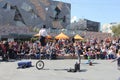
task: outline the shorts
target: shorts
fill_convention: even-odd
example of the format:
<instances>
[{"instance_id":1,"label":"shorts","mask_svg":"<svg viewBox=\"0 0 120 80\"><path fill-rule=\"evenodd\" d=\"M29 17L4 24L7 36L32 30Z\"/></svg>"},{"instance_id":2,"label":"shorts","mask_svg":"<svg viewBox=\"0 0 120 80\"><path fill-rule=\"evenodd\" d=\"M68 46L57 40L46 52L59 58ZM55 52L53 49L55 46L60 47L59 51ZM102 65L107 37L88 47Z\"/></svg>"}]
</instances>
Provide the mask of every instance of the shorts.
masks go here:
<instances>
[{"instance_id":1,"label":"shorts","mask_svg":"<svg viewBox=\"0 0 120 80\"><path fill-rule=\"evenodd\" d=\"M40 38L41 46L45 46L46 44L46 37L41 36Z\"/></svg>"}]
</instances>

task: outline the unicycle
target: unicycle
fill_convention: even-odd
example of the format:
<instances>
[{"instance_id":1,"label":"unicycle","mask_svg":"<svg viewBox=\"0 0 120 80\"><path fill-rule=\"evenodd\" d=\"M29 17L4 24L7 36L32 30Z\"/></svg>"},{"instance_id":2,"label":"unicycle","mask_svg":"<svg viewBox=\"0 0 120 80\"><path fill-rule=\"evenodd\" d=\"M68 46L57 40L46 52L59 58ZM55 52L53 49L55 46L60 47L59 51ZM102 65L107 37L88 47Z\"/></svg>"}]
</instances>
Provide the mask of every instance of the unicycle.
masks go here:
<instances>
[{"instance_id":1,"label":"unicycle","mask_svg":"<svg viewBox=\"0 0 120 80\"><path fill-rule=\"evenodd\" d=\"M40 70L44 68L44 62L41 60L40 60L36 62L36 67L39 71Z\"/></svg>"}]
</instances>

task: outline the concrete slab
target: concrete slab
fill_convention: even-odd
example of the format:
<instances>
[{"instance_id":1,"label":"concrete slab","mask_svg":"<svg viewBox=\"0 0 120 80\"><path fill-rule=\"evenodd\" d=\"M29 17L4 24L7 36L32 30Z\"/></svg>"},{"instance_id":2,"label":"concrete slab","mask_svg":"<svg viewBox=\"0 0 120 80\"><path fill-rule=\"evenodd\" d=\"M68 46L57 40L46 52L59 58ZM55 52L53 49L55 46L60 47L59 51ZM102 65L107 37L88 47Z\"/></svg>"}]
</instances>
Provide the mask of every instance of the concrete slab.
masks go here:
<instances>
[{"instance_id":1,"label":"concrete slab","mask_svg":"<svg viewBox=\"0 0 120 80\"><path fill-rule=\"evenodd\" d=\"M81 66L81 70L82 71L73 73L71 72L67 72L67 69L74 68L74 64L76 63L77 59L67 59L63 60L42 60L45 62L45 66L43 70L37 70L36 66L35 68L35 62L36 64L37 60L29 60L33 62L32 63L33 67L28 68L24 69L17 69L17 62L20 62L18 61L4 62L0 62L0 80L120 80L120 70L117 70L117 64L116 62L112 63L111 64L111 60L94 60L93 62L93 66L88 66L90 65L86 64L87 60L82 60Z\"/></svg>"}]
</instances>

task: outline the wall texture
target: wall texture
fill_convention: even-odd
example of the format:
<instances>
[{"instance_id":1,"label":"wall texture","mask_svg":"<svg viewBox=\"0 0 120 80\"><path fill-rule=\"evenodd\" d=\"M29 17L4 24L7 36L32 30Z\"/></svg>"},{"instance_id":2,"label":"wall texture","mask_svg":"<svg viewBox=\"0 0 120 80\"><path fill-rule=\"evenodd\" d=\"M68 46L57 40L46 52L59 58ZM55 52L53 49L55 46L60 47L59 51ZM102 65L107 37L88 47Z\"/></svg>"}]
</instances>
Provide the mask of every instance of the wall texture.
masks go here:
<instances>
[{"instance_id":1,"label":"wall texture","mask_svg":"<svg viewBox=\"0 0 120 80\"><path fill-rule=\"evenodd\" d=\"M44 23L47 27L47 28L51 27L49 28L65 28L69 26L70 26L70 21L71 5L69 3L59 2L60 1L44 0L0 0L0 25L8 25L19 26L34 27L41 28L41 27Z\"/></svg>"}]
</instances>

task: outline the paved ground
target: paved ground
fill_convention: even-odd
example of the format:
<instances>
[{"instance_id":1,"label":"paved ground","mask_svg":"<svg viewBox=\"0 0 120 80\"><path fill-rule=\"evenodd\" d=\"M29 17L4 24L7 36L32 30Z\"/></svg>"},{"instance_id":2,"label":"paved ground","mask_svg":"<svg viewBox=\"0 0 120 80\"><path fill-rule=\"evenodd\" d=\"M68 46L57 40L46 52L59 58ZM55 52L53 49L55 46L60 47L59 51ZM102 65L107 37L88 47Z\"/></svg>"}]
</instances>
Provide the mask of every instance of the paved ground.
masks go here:
<instances>
[{"instance_id":1,"label":"paved ground","mask_svg":"<svg viewBox=\"0 0 120 80\"><path fill-rule=\"evenodd\" d=\"M70 68L73 68L76 61L75 59L67 59L65 60L44 60L45 64L45 66L43 70L37 70L35 66L35 64L37 60L31 60L32 62L33 67L28 68L24 69L17 69L17 62L19 61L7 62L0 62L0 80L120 80L119 77L120 79L120 70L117 70L117 67L116 62L112 63L111 64L111 60L96 60L92 61L94 62L93 66L88 66L90 65L86 64L87 61L86 60L82 60L81 67L81 71L79 72L73 73L65 71Z\"/></svg>"}]
</instances>

